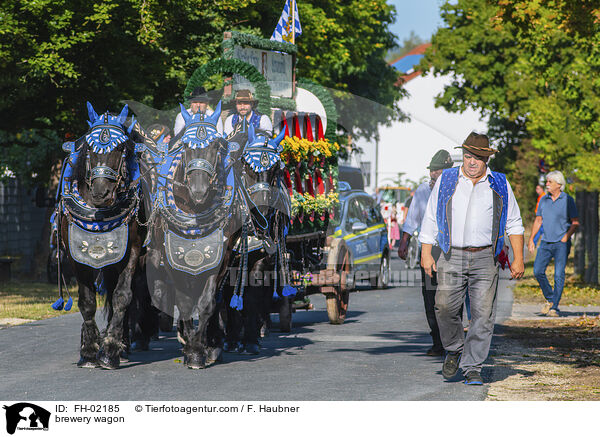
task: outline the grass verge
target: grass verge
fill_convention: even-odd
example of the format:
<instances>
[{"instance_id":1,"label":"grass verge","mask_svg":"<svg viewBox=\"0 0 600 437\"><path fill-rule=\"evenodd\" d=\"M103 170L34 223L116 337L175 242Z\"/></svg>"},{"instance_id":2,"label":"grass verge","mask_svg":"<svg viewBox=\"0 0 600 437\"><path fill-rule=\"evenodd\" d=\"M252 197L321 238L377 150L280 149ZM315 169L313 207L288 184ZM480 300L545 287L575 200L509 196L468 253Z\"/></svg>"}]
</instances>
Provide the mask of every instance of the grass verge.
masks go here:
<instances>
[{"instance_id":1,"label":"grass verge","mask_svg":"<svg viewBox=\"0 0 600 437\"><path fill-rule=\"evenodd\" d=\"M573 305L582 306L589 305L600 306L600 286L591 286L582 282L580 278L574 274L572 259L567 263L565 274L566 278L563 292L560 303L562 305ZM513 290L514 299L516 303L536 303L543 304L545 300L538 283L533 274L533 260L526 263L524 276L522 280L518 281ZM553 287L554 265L552 262L548 267L546 274Z\"/></svg>"}]
</instances>

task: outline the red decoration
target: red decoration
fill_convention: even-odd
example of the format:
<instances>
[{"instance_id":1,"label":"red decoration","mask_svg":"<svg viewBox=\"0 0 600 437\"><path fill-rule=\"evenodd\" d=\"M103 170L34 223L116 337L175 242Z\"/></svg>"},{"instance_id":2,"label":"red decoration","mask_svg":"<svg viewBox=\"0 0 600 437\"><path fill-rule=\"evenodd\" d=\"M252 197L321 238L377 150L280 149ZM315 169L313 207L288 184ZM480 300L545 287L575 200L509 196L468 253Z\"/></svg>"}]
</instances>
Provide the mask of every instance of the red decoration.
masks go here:
<instances>
[{"instance_id":1,"label":"red decoration","mask_svg":"<svg viewBox=\"0 0 600 437\"><path fill-rule=\"evenodd\" d=\"M294 134L292 134L300 139L302 139L302 135L299 123L298 116L296 115L294 115L293 120L293 126Z\"/></svg>"},{"instance_id":2,"label":"red decoration","mask_svg":"<svg viewBox=\"0 0 600 437\"><path fill-rule=\"evenodd\" d=\"M299 170L297 167L294 173L295 185L296 190L299 194L303 194L304 192L302 185L302 181Z\"/></svg>"},{"instance_id":3,"label":"red decoration","mask_svg":"<svg viewBox=\"0 0 600 437\"><path fill-rule=\"evenodd\" d=\"M293 190L292 185L291 176L288 169L286 168L285 167L284 173L284 177L285 183L288 189L290 196L293 196Z\"/></svg>"},{"instance_id":4,"label":"red decoration","mask_svg":"<svg viewBox=\"0 0 600 437\"><path fill-rule=\"evenodd\" d=\"M321 170L317 169L315 171L315 176L317 184L317 190L318 194L323 194L325 193L325 189L322 176L320 171Z\"/></svg>"},{"instance_id":5,"label":"red decoration","mask_svg":"<svg viewBox=\"0 0 600 437\"><path fill-rule=\"evenodd\" d=\"M283 114L282 123L282 129L285 129L285 133L284 137L290 137L288 124L286 119L285 114Z\"/></svg>"},{"instance_id":6,"label":"red decoration","mask_svg":"<svg viewBox=\"0 0 600 437\"><path fill-rule=\"evenodd\" d=\"M314 141L313 130L311 124L310 117L308 114L304 116L305 125L306 139L310 141Z\"/></svg>"},{"instance_id":7,"label":"red decoration","mask_svg":"<svg viewBox=\"0 0 600 437\"><path fill-rule=\"evenodd\" d=\"M324 137L323 126L322 121L319 115L316 115L317 131L317 138L319 141L324 139Z\"/></svg>"}]
</instances>

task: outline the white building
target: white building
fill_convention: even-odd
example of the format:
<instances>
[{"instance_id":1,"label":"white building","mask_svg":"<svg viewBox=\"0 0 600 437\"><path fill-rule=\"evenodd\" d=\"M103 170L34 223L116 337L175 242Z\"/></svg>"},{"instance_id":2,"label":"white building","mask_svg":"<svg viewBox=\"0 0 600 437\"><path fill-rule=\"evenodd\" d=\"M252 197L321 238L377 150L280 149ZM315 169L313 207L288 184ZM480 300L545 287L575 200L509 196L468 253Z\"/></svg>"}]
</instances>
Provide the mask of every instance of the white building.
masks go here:
<instances>
[{"instance_id":1,"label":"white building","mask_svg":"<svg viewBox=\"0 0 600 437\"><path fill-rule=\"evenodd\" d=\"M435 97L442 92L444 87L452 82L449 76L435 77L431 74L424 76L413 69L423 56L424 50L430 45L426 44L416 48L391 64L405 75L404 87L409 95L400 101L400 107L411 119L406 122L395 122L390 127L382 126L379 130L380 138L378 142L361 139L356 140L357 145L363 149L363 153L354 160L353 165L360 165L365 176L365 190L373 194L378 186L391 185L400 173L404 173L403 178L417 181L424 176L428 176L427 167L433 155L440 149L447 149L456 160L460 159L461 153L455 147L460 145L472 130L481 133L487 132L487 119L481 121L479 113L469 109L462 113L451 113L440 107L435 107Z\"/></svg>"}]
</instances>

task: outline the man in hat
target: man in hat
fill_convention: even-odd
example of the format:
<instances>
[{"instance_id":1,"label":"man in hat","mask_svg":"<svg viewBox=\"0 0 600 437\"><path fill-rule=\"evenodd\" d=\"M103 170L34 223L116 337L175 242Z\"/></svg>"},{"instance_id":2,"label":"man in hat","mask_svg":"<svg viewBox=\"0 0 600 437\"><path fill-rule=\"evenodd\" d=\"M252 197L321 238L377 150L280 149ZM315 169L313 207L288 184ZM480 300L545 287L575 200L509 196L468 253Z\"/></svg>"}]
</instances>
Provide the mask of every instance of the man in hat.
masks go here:
<instances>
[{"instance_id":1,"label":"man in hat","mask_svg":"<svg viewBox=\"0 0 600 437\"><path fill-rule=\"evenodd\" d=\"M208 108L209 100L208 96L204 87L196 87L192 92L189 99L190 103L190 108L186 110L191 115L199 113L209 116L213 114L212 110ZM176 117L173 133L176 137L183 129L185 125L185 120L179 111ZM223 123L221 119L219 119L217 125L217 131L221 134L223 134Z\"/></svg>"},{"instance_id":2,"label":"man in hat","mask_svg":"<svg viewBox=\"0 0 600 437\"><path fill-rule=\"evenodd\" d=\"M224 129L225 135L228 137L232 136L239 131L245 131L245 126L250 123L254 125L255 130L259 131L271 138L273 131L272 123L269 117L260 113L254 109L258 102L253 96L252 91L245 89L241 89L236 92L235 101L236 111L226 119Z\"/></svg>"},{"instance_id":3,"label":"man in hat","mask_svg":"<svg viewBox=\"0 0 600 437\"><path fill-rule=\"evenodd\" d=\"M435 310L443 346L447 353L442 369L443 378L453 379L461 368L467 385L483 385L481 374L482 365L488 355L494 327L498 278L498 256L504 247L504 234L508 235L514 254L514 260L511 266L511 276L516 279L521 278L524 271L523 255L524 231L519 208L511 188L504 174L491 171L487 166L488 158L496 151L489 147L488 137L472 132L463 143L463 166L445 170L436 182L428 202L419 237L422 244L421 265L430 278L436 270L438 286L435 299ZM468 333L465 337L460 315L467 291L470 299L472 317ZM432 254L432 246L437 243L443 253L436 262Z\"/></svg>"},{"instance_id":4,"label":"man in hat","mask_svg":"<svg viewBox=\"0 0 600 437\"><path fill-rule=\"evenodd\" d=\"M441 149L433 157L428 167L430 175L430 181L422 183L416 190L409 208L405 222L403 226L403 233L398 252L399 257L405 260L408 252L408 244L414 232L420 229L421 224L430 194L436 181L444 169L453 167L453 161L448 151ZM432 356L442 356L444 351L440 337L439 329L434 310L435 297L437 285L436 274L434 271L431 277L426 275L423 267L421 267L422 285L422 291L427 321L431 330L430 334L433 341L433 346L427 351L427 355ZM438 246L433 246L432 251L433 258L437 261L441 252Z\"/></svg>"}]
</instances>

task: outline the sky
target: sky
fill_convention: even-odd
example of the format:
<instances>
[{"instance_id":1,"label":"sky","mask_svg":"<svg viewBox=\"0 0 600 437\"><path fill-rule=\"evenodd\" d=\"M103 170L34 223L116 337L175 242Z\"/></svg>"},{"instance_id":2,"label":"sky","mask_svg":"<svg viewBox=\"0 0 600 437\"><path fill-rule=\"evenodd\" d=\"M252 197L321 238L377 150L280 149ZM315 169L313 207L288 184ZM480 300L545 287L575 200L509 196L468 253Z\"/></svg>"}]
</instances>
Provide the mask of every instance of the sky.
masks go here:
<instances>
[{"instance_id":1,"label":"sky","mask_svg":"<svg viewBox=\"0 0 600 437\"><path fill-rule=\"evenodd\" d=\"M391 31L398 36L398 43L401 44L403 40L409 36L412 30L424 40L429 40L431 36L442 22L439 13L439 6L445 2L442 0L388 0L388 4L396 5L397 17L396 22L390 27Z\"/></svg>"}]
</instances>

